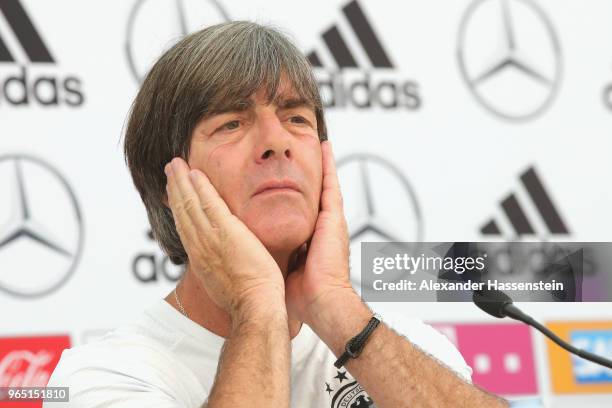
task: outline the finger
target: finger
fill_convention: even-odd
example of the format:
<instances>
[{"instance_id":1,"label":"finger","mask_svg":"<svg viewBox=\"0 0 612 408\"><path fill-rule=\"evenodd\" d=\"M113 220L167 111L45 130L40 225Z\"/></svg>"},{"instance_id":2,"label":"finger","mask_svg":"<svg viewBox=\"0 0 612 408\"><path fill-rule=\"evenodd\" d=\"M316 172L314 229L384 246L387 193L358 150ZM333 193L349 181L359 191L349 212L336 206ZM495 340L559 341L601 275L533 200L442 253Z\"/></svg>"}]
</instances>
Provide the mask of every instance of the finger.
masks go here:
<instances>
[{"instance_id":1,"label":"finger","mask_svg":"<svg viewBox=\"0 0 612 408\"><path fill-rule=\"evenodd\" d=\"M343 213L343 205L341 192L331 145L329 141L321 142L323 169L323 184L321 196L321 201L322 209L338 214Z\"/></svg>"},{"instance_id":2,"label":"finger","mask_svg":"<svg viewBox=\"0 0 612 408\"><path fill-rule=\"evenodd\" d=\"M182 211L179 203L181 198L174 178L170 163L168 163L164 169L167 177L166 192L167 192L168 206L170 207L176 228L177 231L183 243L191 241L196 234L195 227L191 222L185 222L184 218L186 216ZM184 245L186 250L186 245Z\"/></svg>"},{"instance_id":3,"label":"finger","mask_svg":"<svg viewBox=\"0 0 612 408\"><path fill-rule=\"evenodd\" d=\"M202 208L212 225L220 225L231 213L227 205L218 193L206 175L198 169L193 169L190 173L191 180L194 186L196 192L201 203Z\"/></svg>"},{"instance_id":4,"label":"finger","mask_svg":"<svg viewBox=\"0 0 612 408\"><path fill-rule=\"evenodd\" d=\"M175 222L179 223L181 230L185 231L186 237L189 241L194 241L211 229L210 223L201 208L201 204L198 196L188 176L189 168L187 164L180 158L176 158L171 161L169 168L171 169L168 176L168 183L169 201L175 218Z\"/></svg>"}]
</instances>

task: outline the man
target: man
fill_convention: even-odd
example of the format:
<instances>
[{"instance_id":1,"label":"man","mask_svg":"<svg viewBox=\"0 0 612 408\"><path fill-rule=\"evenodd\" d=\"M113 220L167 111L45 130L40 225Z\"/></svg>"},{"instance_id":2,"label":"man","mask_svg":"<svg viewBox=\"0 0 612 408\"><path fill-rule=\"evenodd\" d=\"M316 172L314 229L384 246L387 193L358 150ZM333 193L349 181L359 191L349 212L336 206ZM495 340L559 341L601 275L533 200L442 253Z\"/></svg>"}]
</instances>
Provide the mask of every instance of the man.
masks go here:
<instances>
[{"instance_id":1,"label":"man","mask_svg":"<svg viewBox=\"0 0 612 408\"><path fill-rule=\"evenodd\" d=\"M397 326L408 338L399 335L384 322L370 332L360 355L337 369L333 362L344 352L347 341L364 329L373 315L350 285L348 239L340 191L316 82L306 59L286 37L273 29L249 22L233 22L213 26L186 37L161 56L149 72L132 106L125 139L125 153L132 176L145 205L156 240L175 264L185 264L185 274L175 290L132 324L121 327L95 343L65 351L48 385L70 387L70 407L356 407L506 407L505 402L470 385L471 371L449 341L417 319L406 319Z\"/></svg>"}]
</instances>

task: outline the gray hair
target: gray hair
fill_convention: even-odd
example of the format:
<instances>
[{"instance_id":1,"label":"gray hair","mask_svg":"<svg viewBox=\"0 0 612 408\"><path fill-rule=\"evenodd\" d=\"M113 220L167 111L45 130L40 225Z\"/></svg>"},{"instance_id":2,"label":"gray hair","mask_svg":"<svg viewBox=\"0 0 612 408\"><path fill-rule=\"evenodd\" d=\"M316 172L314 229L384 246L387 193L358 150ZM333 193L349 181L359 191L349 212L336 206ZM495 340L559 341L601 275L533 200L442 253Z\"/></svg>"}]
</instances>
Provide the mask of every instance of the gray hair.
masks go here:
<instances>
[{"instance_id":1,"label":"gray hair","mask_svg":"<svg viewBox=\"0 0 612 408\"><path fill-rule=\"evenodd\" d=\"M313 106L316 115L319 140L326 140L327 135L321 101L317 84L307 59L285 35L276 29L251 22L236 21L212 26L186 36L161 56L147 74L131 107L124 140L124 155L135 185L145 205L153 236L174 264L185 264L188 259L177 232L170 209L164 204L166 179L163 168L172 158L178 156L188 160L192 130L201 119L238 104L264 88L269 103L277 98L281 76L291 83L297 95Z\"/></svg>"}]
</instances>

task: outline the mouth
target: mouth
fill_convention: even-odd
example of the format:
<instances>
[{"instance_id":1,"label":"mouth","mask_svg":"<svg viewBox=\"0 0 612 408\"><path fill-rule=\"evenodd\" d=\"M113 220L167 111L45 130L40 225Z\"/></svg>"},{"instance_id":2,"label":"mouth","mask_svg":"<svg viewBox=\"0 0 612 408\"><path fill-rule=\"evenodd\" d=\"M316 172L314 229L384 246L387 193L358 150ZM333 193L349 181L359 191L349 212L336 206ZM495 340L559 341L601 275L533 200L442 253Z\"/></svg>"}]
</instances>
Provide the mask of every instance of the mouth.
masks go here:
<instances>
[{"instance_id":1,"label":"mouth","mask_svg":"<svg viewBox=\"0 0 612 408\"><path fill-rule=\"evenodd\" d=\"M262 194L291 193L299 193L301 192L297 184L291 180L271 180L263 183L258 187L253 195L254 196Z\"/></svg>"}]
</instances>

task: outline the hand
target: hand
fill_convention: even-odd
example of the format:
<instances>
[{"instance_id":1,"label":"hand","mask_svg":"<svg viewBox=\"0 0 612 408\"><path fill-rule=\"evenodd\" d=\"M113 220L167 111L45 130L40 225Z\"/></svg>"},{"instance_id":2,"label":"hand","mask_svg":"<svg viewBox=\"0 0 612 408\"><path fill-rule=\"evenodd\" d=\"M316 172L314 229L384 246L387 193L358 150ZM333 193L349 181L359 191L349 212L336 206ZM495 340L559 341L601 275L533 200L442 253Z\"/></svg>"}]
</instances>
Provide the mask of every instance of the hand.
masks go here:
<instances>
[{"instance_id":1,"label":"hand","mask_svg":"<svg viewBox=\"0 0 612 408\"><path fill-rule=\"evenodd\" d=\"M323 181L321 197L321 208L317 220L314 233L307 247L307 252L303 250L298 256L294 270L290 271L285 283L285 297L289 315L312 326L313 319L317 314L317 309L325 304L325 300L331 296L345 293L355 295L349 279L349 246L348 231L343 211L343 204L330 141L321 142L323 169Z\"/></svg>"},{"instance_id":2,"label":"hand","mask_svg":"<svg viewBox=\"0 0 612 408\"><path fill-rule=\"evenodd\" d=\"M201 282L211 299L221 308L227 311L232 319L239 313L255 309L272 311L280 305L284 311L284 283L282 274L276 262L256 236L235 216L231 212L205 174L197 169L191 170L186 162L180 158L174 158L166 167L168 200L181 241L189 258L189 265Z\"/></svg>"}]
</instances>

